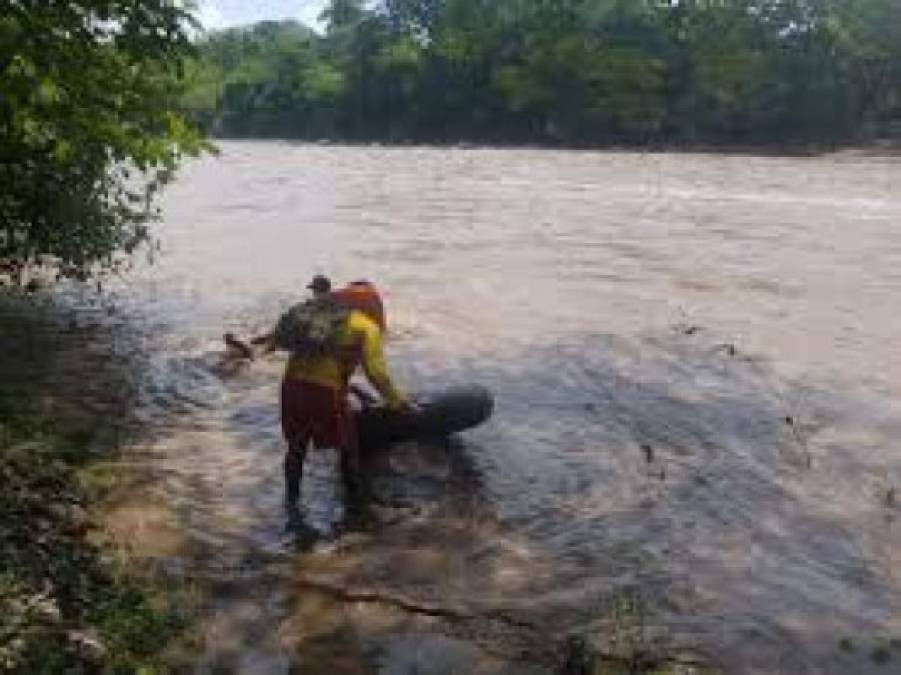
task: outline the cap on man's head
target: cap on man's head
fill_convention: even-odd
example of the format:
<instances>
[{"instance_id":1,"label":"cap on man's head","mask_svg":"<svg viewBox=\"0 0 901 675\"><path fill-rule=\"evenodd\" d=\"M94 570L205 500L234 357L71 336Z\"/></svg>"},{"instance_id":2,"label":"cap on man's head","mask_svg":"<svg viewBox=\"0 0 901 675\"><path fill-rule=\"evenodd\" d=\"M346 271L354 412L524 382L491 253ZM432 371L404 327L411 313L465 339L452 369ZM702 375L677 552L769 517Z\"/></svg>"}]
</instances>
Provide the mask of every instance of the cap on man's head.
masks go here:
<instances>
[{"instance_id":1,"label":"cap on man's head","mask_svg":"<svg viewBox=\"0 0 901 675\"><path fill-rule=\"evenodd\" d=\"M328 277L320 274L315 276L307 286L307 288L316 292L320 292L325 293L331 291L331 283Z\"/></svg>"}]
</instances>

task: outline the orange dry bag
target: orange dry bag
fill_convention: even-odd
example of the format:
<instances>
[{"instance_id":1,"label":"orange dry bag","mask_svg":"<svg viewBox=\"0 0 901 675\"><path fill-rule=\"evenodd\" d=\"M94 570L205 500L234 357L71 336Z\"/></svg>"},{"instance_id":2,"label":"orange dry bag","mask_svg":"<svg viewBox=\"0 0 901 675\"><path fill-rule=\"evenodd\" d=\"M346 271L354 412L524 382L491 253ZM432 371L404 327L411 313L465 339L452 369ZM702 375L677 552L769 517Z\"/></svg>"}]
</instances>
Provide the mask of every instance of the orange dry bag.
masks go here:
<instances>
[{"instance_id":1,"label":"orange dry bag","mask_svg":"<svg viewBox=\"0 0 901 675\"><path fill-rule=\"evenodd\" d=\"M375 286L367 281L354 281L343 288L333 292L332 297L344 306L361 311L378 324L383 332L387 329L386 317L382 300Z\"/></svg>"}]
</instances>

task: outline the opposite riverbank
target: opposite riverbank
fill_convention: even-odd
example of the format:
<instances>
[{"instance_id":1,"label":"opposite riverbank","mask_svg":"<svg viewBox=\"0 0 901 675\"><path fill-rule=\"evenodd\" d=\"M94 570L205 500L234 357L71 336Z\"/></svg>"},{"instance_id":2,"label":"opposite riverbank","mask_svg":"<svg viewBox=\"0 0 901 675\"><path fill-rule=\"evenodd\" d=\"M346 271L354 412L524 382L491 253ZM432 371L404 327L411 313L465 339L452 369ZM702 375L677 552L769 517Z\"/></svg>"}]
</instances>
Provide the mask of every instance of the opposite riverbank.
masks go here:
<instances>
[{"instance_id":1,"label":"opposite riverbank","mask_svg":"<svg viewBox=\"0 0 901 675\"><path fill-rule=\"evenodd\" d=\"M523 142L518 140L457 138L451 139L380 138L310 137L218 133L213 130L211 137L214 142L248 143L265 142L343 147L381 147L402 149L423 148L478 150L517 150L557 152L562 151L605 153L742 156L773 158L817 158L832 155L872 157L894 157L901 154L901 137L880 138L865 142L841 143L755 144L709 143L674 143L649 141L643 144L601 144L566 142Z\"/></svg>"}]
</instances>

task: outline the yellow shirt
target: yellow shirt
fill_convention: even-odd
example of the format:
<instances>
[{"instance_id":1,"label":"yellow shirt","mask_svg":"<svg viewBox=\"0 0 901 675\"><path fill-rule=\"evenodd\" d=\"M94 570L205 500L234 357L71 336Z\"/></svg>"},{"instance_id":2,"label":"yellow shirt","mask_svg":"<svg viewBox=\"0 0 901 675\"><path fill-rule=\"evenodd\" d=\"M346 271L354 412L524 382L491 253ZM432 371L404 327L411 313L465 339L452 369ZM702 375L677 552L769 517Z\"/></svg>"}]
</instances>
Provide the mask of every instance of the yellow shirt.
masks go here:
<instances>
[{"instance_id":1,"label":"yellow shirt","mask_svg":"<svg viewBox=\"0 0 901 675\"><path fill-rule=\"evenodd\" d=\"M288 379L295 379L341 390L346 387L349 379L357 365L361 364L368 379L385 400L389 407L397 407L404 401L404 397L397 389L390 378L384 353L382 333L379 325L361 311L352 309L339 337L339 343L346 356L326 356L304 357L292 355L288 362L284 377Z\"/></svg>"}]
</instances>

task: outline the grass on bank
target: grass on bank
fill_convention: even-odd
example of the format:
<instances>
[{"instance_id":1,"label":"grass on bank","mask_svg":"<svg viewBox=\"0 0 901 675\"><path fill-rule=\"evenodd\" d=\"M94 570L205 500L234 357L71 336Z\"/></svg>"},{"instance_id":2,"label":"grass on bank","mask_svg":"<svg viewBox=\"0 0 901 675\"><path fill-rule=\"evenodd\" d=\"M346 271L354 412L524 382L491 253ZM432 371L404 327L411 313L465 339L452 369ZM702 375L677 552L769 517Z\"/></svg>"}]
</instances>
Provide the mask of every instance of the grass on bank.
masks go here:
<instances>
[{"instance_id":1,"label":"grass on bank","mask_svg":"<svg viewBox=\"0 0 901 675\"><path fill-rule=\"evenodd\" d=\"M64 430L40 410L39 398L21 391L12 391L0 381L0 520L0 672L45 673L141 673L147 675L158 672L164 648L185 626L169 594L126 566L121 550L92 542L91 504L102 497L115 483L102 463L103 457L91 451L93 433L87 429Z\"/></svg>"}]
</instances>

